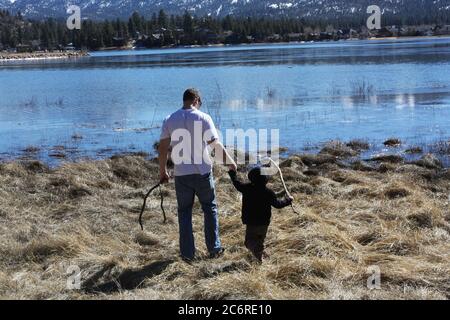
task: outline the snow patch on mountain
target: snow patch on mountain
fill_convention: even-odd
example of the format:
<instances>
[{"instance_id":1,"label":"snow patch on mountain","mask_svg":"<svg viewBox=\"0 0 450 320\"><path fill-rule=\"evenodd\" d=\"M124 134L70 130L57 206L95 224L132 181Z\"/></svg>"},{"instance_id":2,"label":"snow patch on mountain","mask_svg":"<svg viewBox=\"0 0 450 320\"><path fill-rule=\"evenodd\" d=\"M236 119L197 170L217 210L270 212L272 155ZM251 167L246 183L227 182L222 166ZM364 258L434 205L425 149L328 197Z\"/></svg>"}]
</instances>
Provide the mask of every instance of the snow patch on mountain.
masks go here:
<instances>
[{"instance_id":1,"label":"snow patch on mountain","mask_svg":"<svg viewBox=\"0 0 450 320\"><path fill-rule=\"evenodd\" d=\"M135 10L144 15L149 15L163 9L170 14L182 14L185 10L197 15L224 16L230 14L245 16L253 15L262 16L268 16L287 15L295 17L334 17L338 15L365 14L366 8L373 4L373 0L286 0L282 1L266 0L142 0L138 1L134 0L0 0L0 8L5 8L13 12L21 11L24 15L34 18L51 17L65 17L67 7L71 4L81 6L83 17L98 19L109 19L119 17L129 17ZM412 9L424 12L430 9L449 11L449 0L378 0L377 3L385 13L409 13Z\"/></svg>"}]
</instances>

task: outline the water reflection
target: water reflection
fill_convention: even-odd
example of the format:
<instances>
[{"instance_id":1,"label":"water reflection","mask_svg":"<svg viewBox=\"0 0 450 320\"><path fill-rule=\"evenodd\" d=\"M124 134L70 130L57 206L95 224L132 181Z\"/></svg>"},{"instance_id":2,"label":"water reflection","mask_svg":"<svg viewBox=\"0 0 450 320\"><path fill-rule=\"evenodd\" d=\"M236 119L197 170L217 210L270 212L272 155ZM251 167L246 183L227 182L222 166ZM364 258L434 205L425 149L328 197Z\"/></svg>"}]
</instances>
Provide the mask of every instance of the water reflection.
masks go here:
<instances>
[{"instance_id":1,"label":"water reflection","mask_svg":"<svg viewBox=\"0 0 450 320\"><path fill-rule=\"evenodd\" d=\"M107 156L119 151L151 151L153 142L158 139L160 122L169 113L180 107L180 98L184 88L194 86L200 88L204 97L204 107L218 123L221 129L234 128L280 128L281 145L289 146L293 151L331 139L364 138L377 141L393 136L409 141L431 142L448 137L450 130L450 72L444 72L450 67L450 39L431 40L340 42L313 44L217 48L155 50L95 53L92 57L68 61L33 62L0 64L0 158L12 156L21 157L30 146L38 148L31 155L57 162L62 159Z\"/></svg>"}]
</instances>

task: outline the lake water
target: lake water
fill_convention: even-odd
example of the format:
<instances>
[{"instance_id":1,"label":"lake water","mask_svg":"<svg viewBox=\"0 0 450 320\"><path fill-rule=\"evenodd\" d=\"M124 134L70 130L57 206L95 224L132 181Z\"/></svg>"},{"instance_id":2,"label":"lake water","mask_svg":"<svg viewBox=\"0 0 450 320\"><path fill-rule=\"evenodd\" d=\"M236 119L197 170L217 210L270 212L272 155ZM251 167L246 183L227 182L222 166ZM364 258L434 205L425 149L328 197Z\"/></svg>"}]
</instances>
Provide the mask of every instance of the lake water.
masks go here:
<instances>
[{"instance_id":1,"label":"lake water","mask_svg":"<svg viewBox=\"0 0 450 320\"><path fill-rule=\"evenodd\" d=\"M388 137L398 137L410 145L419 144L426 146L449 139L450 125L450 38L427 39L352 41L317 43L129 51L95 52L90 56L71 60L47 60L20 62L0 62L0 159L31 156L50 162L58 162L64 156L69 159L106 157L118 152L142 151L151 152L153 143L158 139L161 121L167 115L181 106L181 96L186 87L198 87L204 95L203 109L210 112L223 130L230 128L280 128L280 145L289 147L293 152L316 146L330 139L350 140L356 138L366 139L373 144L376 152L382 151L382 142Z\"/></svg>"}]
</instances>

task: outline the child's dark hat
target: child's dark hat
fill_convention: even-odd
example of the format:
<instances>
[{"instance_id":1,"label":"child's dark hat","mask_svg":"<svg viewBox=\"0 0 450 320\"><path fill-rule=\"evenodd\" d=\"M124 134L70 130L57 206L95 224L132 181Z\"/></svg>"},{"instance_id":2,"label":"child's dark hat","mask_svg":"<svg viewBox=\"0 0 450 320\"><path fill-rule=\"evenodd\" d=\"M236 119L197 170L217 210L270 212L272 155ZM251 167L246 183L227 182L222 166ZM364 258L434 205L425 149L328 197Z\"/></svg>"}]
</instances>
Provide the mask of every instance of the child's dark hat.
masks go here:
<instances>
[{"instance_id":1,"label":"child's dark hat","mask_svg":"<svg viewBox=\"0 0 450 320\"><path fill-rule=\"evenodd\" d=\"M261 185L265 185L268 183L269 179L270 178L266 175L262 175L261 172L261 167L256 167L252 169L251 169L248 175L249 180L254 184Z\"/></svg>"}]
</instances>

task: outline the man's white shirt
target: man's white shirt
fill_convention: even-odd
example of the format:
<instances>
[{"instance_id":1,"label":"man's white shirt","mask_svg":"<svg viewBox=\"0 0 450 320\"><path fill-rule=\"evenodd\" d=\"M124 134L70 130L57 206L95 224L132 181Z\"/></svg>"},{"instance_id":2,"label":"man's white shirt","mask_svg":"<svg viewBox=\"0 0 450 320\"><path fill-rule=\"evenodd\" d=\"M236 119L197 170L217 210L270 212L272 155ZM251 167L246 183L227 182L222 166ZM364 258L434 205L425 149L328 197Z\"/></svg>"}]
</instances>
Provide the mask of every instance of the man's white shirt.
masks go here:
<instances>
[{"instance_id":1,"label":"man's white shirt","mask_svg":"<svg viewBox=\"0 0 450 320\"><path fill-rule=\"evenodd\" d=\"M199 174L203 175L211 172L212 168L212 162L209 153L208 142L220 139L213 121L209 115L195 108L181 109L168 116L164 121L162 126L161 139L171 139L172 155L172 160L175 164L174 173L175 176L181 176L195 174Z\"/></svg>"}]
</instances>

